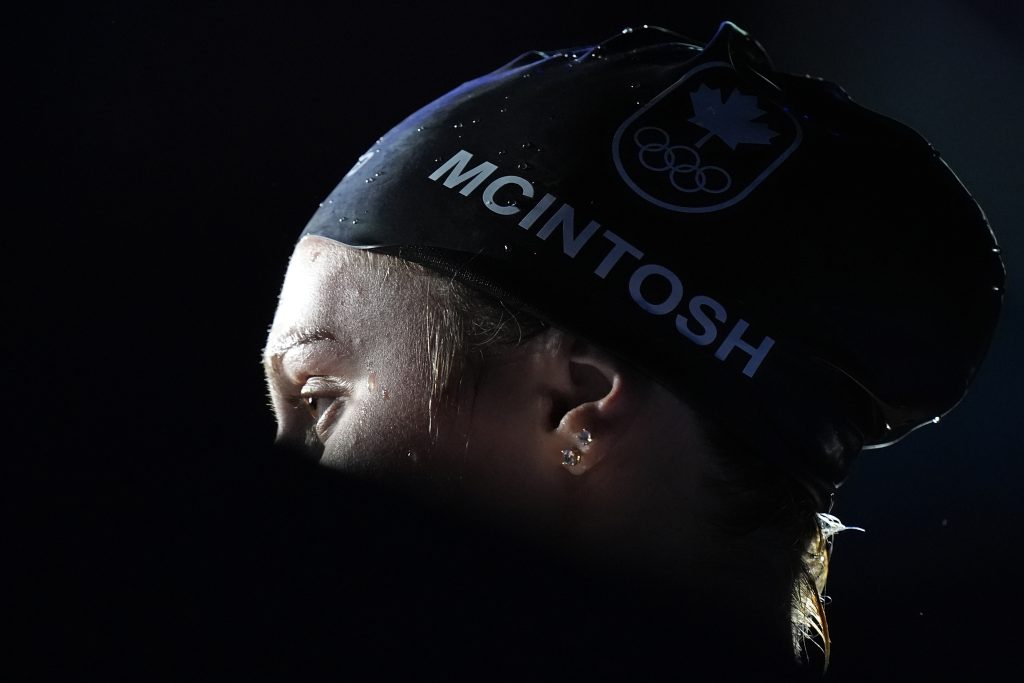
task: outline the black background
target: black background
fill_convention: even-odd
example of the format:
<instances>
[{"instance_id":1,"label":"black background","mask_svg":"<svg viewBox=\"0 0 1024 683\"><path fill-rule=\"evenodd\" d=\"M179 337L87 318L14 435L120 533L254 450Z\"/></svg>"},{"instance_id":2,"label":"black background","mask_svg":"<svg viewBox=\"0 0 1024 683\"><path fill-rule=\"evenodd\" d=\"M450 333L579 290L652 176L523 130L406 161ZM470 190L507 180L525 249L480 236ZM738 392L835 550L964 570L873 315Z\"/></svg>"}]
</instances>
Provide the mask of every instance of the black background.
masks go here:
<instances>
[{"instance_id":1,"label":"black background","mask_svg":"<svg viewBox=\"0 0 1024 683\"><path fill-rule=\"evenodd\" d=\"M968 397L941 425L921 430L894 448L865 453L833 510L847 523L868 529L838 537L830 582L834 680L991 680L1000 669L1018 670L1019 554L1022 396L1020 276L1016 265L1024 256L1020 113L1024 108L1021 11L1001 2L807 2L632 3L608 9L547 3L335 3L327 5L220 4L194 9L148 2L48 8L10 17L13 78L7 108L16 149L8 166L22 182L12 201L30 210L8 227L8 268L8 427L13 475L5 478L12 597L25 645L13 644L35 679L72 673L86 679L143 667L149 678L246 651L247 636L281 632L280 618L302 620L350 591L379 590L416 580L351 568L353 549L382 543L351 520L382 512L365 490L351 494L342 520L336 500L348 484L283 462L268 447L274 431L258 363L289 253L302 227L321 200L372 141L420 105L529 49L553 49L594 43L629 25L651 22L704 41L728 18L758 37L781 69L824 76L843 85L857 101L914 126L936 146L985 209L1004 250L1009 275L1004 317L988 359ZM412 554L431 557L430 534L397 529L407 517L392 510L384 527L415 545ZM478 538L483 547L454 553L469 562L486 548L494 567L512 554ZM408 619L397 604L381 600L380 621ZM456 637L440 624L417 632L425 642ZM352 587L331 586L340 562ZM440 609L447 596L423 598L422 609Z\"/></svg>"}]
</instances>

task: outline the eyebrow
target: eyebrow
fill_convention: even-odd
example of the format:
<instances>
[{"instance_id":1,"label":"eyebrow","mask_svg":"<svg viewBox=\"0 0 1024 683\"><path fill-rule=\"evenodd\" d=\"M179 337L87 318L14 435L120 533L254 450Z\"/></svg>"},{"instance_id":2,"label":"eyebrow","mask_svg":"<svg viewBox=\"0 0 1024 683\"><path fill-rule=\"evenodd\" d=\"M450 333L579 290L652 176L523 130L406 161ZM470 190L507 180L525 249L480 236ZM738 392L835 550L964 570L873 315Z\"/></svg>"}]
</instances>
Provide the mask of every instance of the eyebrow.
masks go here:
<instances>
[{"instance_id":1,"label":"eyebrow","mask_svg":"<svg viewBox=\"0 0 1024 683\"><path fill-rule=\"evenodd\" d=\"M326 327L315 326L313 327L295 327L276 339L265 348L263 354L263 365L268 376L272 374L282 374L282 357L291 349L306 344L322 341L337 341L336 336Z\"/></svg>"}]
</instances>

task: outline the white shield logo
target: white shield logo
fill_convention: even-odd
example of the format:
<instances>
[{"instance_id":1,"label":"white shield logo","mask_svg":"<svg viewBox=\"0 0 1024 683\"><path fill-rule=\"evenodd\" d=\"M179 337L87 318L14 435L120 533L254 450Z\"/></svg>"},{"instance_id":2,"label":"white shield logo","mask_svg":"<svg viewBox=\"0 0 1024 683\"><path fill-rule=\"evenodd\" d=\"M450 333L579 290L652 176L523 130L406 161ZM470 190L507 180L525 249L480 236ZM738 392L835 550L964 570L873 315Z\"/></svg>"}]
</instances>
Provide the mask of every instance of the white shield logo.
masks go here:
<instances>
[{"instance_id":1,"label":"white shield logo","mask_svg":"<svg viewBox=\"0 0 1024 683\"><path fill-rule=\"evenodd\" d=\"M717 211L739 203L784 162L800 143L803 134L797 120L779 104L745 91L731 65L724 62L711 62L697 66L627 119L613 136L613 158L619 174L631 189L648 201L660 207L677 212L702 213Z\"/></svg>"}]
</instances>

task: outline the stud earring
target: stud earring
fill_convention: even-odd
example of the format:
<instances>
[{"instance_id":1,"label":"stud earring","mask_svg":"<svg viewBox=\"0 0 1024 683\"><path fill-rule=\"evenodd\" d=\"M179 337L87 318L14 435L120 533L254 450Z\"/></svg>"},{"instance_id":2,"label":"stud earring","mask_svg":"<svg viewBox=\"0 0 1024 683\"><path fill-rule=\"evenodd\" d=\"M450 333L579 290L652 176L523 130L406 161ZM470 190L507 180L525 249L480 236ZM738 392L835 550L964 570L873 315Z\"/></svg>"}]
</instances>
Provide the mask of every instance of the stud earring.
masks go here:
<instances>
[{"instance_id":1,"label":"stud earring","mask_svg":"<svg viewBox=\"0 0 1024 683\"><path fill-rule=\"evenodd\" d=\"M566 448L561 451L563 465L571 469L580 465L583 459L583 451L592 443L593 438L588 429L582 429L576 433L575 438L579 445L579 447L574 446Z\"/></svg>"}]
</instances>

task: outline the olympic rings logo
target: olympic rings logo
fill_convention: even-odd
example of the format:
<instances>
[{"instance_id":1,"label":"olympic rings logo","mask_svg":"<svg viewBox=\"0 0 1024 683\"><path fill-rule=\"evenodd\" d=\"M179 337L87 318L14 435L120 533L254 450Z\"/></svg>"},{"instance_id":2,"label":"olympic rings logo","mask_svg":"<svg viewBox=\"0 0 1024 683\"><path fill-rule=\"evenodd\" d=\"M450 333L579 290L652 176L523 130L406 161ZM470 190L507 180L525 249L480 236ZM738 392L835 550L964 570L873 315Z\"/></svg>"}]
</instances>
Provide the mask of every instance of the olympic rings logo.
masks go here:
<instances>
[{"instance_id":1,"label":"olympic rings logo","mask_svg":"<svg viewBox=\"0 0 1024 683\"><path fill-rule=\"evenodd\" d=\"M638 159L645 168L657 172L668 172L671 185L683 193L707 192L711 194L720 194L729 190L732 184L732 179L729 173L720 167L709 165L702 165L698 151L686 145L670 145L670 136L664 129L647 126L636 131L633 138L638 148Z\"/></svg>"}]
</instances>

